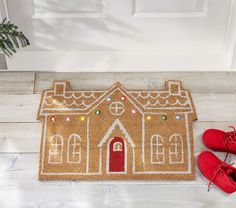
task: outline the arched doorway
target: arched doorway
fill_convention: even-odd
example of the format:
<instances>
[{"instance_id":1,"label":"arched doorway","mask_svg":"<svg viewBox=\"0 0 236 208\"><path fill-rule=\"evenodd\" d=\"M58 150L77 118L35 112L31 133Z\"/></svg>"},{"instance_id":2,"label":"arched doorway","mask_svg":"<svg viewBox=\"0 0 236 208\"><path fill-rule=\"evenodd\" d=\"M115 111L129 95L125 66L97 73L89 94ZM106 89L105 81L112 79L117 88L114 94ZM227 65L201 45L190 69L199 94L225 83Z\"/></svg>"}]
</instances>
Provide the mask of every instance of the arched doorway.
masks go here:
<instances>
[{"instance_id":1,"label":"arched doorway","mask_svg":"<svg viewBox=\"0 0 236 208\"><path fill-rule=\"evenodd\" d=\"M127 161L126 155L127 157L126 151L127 153L126 147L126 143L123 138L118 137L114 137L110 142L108 145L108 165L107 167L109 172L119 172L117 173L125 172L126 170L126 159Z\"/></svg>"}]
</instances>

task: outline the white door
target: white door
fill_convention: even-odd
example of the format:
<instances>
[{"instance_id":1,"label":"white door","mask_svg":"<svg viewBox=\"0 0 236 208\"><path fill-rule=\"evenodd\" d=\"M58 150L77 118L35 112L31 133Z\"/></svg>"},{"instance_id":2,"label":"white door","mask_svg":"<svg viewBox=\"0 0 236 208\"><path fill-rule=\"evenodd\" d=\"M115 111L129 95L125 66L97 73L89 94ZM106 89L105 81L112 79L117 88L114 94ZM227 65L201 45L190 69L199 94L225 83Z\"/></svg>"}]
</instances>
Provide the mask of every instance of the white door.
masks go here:
<instances>
[{"instance_id":1,"label":"white door","mask_svg":"<svg viewBox=\"0 0 236 208\"><path fill-rule=\"evenodd\" d=\"M16 55L14 59L9 60L9 68L19 70L51 70L62 71L66 70L77 71L105 71L122 70L129 71L167 69L218 69L229 68L232 60L235 37L236 4L235 0L110 0L6 0L0 0L2 16L8 15L10 19L19 25L29 38L32 46Z\"/></svg>"}]
</instances>

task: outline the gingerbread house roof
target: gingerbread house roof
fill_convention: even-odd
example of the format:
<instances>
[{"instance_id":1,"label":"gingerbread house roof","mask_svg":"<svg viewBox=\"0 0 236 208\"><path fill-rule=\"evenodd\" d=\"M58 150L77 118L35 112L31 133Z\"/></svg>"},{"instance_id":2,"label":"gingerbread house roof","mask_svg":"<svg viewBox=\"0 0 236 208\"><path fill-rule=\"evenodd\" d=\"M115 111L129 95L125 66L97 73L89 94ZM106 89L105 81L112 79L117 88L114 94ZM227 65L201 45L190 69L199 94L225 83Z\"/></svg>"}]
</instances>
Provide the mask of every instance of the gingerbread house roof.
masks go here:
<instances>
[{"instance_id":1,"label":"gingerbread house roof","mask_svg":"<svg viewBox=\"0 0 236 208\"><path fill-rule=\"evenodd\" d=\"M38 114L39 117L47 114L64 113L88 113L114 92L117 90L119 90L139 108L143 112L159 112L165 110L170 110L193 113L196 115L190 93L188 90L184 90L180 81L166 81L164 90L128 90L123 86L119 83L114 84L110 89L101 91L100 90L72 91L71 90L69 81L54 81L54 86L52 90L45 90L42 95L41 102Z\"/></svg>"}]
</instances>

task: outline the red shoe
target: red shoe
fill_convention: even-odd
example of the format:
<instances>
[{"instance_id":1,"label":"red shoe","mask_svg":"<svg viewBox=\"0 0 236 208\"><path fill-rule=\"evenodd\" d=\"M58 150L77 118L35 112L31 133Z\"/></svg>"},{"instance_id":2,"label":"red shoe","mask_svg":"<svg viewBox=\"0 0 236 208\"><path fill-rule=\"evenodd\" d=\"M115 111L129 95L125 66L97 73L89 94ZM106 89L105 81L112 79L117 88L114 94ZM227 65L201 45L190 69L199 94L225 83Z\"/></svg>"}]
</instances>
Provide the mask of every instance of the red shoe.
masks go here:
<instances>
[{"instance_id":1,"label":"red shoe","mask_svg":"<svg viewBox=\"0 0 236 208\"><path fill-rule=\"evenodd\" d=\"M232 165L234 164L228 164L223 161L223 162L217 157L212 153L208 151L203 151L198 157L198 165L199 169L204 176L210 181L208 185L208 192L210 189L211 183L213 183L225 192L228 193L232 193L236 191L236 169Z\"/></svg>"},{"instance_id":2,"label":"red shoe","mask_svg":"<svg viewBox=\"0 0 236 208\"><path fill-rule=\"evenodd\" d=\"M230 126L232 129L233 127L233 131L229 132L225 132L221 130L215 129L209 129L205 131L202 138L204 143L208 148L218 151L227 152L231 153L236 154L236 130L234 127Z\"/></svg>"}]
</instances>

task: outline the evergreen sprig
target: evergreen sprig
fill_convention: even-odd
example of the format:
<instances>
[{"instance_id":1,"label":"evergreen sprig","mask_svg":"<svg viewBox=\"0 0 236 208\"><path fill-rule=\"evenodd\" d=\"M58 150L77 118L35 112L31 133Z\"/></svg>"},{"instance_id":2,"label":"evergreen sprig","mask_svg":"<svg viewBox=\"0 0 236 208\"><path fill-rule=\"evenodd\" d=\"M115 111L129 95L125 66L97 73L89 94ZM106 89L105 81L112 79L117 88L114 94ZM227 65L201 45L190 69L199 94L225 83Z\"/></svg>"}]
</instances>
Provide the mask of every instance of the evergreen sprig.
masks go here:
<instances>
[{"instance_id":1,"label":"evergreen sprig","mask_svg":"<svg viewBox=\"0 0 236 208\"><path fill-rule=\"evenodd\" d=\"M0 49L8 56L12 56L15 52L16 54L16 49L30 45L30 43L29 41L21 31L18 31L18 27L14 24L9 21L6 20L6 17L0 24Z\"/></svg>"}]
</instances>

